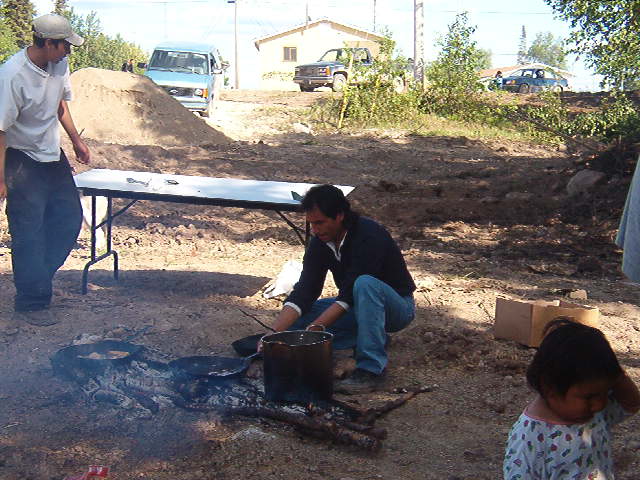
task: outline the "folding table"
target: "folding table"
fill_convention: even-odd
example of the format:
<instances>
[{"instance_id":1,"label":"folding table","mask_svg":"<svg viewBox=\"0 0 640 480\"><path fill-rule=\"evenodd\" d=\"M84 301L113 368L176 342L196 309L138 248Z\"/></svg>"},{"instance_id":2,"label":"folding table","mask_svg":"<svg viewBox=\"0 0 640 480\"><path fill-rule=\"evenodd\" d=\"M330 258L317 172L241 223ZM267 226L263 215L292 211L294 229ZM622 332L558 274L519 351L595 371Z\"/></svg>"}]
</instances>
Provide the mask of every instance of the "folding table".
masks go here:
<instances>
[{"instance_id":1,"label":"folding table","mask_svg":"<svg viewBox=\"0 0 640 480\"><path fill-rule=\"evenodd\" d=\"M84 267L82 281L82 293L86 294L89 268L96 263L111 256L113 257L114 278L118 279L118 254L112 247L112 227L114 219L125 212L139 200L146 200L203 205L223 206L275 211L295 232L302 244L306 245L309 237L309 226L307 222L304 229L296 225L281 212L300 212L300 201L309 188L316 184L236 179L164 174L159 173L102 169L93 169L74 176L77 188L86 196L91 196L91 258ZM106 225L106 252L99 256L96 251L96 230ZM107 197L107 218L99 223L96 217L96 196ZM113 198L130 199L129 203L114 213L112 202ZM338 186L346 196L355 188L353 186Z\"/></svg>"}]
</instances>

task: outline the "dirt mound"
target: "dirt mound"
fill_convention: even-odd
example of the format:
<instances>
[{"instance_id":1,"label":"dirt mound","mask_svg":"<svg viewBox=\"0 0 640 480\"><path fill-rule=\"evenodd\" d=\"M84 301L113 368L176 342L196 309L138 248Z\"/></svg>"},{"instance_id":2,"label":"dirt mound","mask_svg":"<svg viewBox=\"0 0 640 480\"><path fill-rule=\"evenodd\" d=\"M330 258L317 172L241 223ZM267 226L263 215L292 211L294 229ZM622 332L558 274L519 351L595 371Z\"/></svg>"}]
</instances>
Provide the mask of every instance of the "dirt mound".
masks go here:
<instances>
[{"instance_id":1,"label":"dirt mound","mask_svg":"<svg viewBox=\"0 0 640 480\"><path fill-rule=\"evenodd\" d=\"M148 145L179 146L226 143L230 140L221 133L208 126L205 122L186 109L176 100L145 76L128 73L92 68L77 70L71 76L74 99L69 105L77 128L84 131L83 136L104 142L128 145Z\"/></svg>"}]
</instances>

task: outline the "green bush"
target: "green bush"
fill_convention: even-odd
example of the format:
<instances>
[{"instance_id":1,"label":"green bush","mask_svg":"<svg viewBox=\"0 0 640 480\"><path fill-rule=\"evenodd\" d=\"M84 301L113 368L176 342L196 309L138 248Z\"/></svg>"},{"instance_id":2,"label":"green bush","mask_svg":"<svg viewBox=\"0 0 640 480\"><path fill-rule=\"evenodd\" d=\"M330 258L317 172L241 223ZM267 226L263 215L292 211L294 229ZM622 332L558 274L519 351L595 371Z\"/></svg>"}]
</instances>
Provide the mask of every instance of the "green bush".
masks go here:
<instances>
[{"instance_id":1,"label":"green bush","mask_svg":"<svg viewBox=\"0 0 640 480\"><path fill-rule=\"evenodd\" d=\"M520 112L523 117L527 117L544 125L547 129L554 130L562 134L571 136L576 135L595 138L601 141L607 142L615 138L621 138L633 142L640 138L640 115L633 103L624 92L612 91L596 111L572 115L563 104L559 95L551 92L543 92L540 97L544 101L541 105L521 107Z\"/></svg>"},{"instance_id":2,"label":"green bush","mask_svg":"<svg viewBox=\"0 0 640 480\"><path fill-rule=\"evenodd\" d=\"M624 92L613 92L603 103L598 112L585 113L577 116L570 123L569 133L574 133L588 136L599 137L606 140L610 140L617 137L621 137L633 142L640 140L640 115L637 108Z\"/></svg>"},{"instance_id":3,"label":"green bush","mask_svg":"<svg viewBox=\"0 0 640 480\"><path fill-rule=\"evenodd\" d=\"M329 123L339 128L348 127L379 127L403 123L407 118L418 113L417 107L420 97L419 91L410 85L409 62L404 58L394 54L395 43L388 35L380 43L380 52L372 67L364 67L347 58L343 60L350 70L349 78L357 78L359 82L346 85L341 95L334 96L314 110L314 116L322 122ZM350 52L349 48L344 51Z\"/></svg>"}]
</instances>

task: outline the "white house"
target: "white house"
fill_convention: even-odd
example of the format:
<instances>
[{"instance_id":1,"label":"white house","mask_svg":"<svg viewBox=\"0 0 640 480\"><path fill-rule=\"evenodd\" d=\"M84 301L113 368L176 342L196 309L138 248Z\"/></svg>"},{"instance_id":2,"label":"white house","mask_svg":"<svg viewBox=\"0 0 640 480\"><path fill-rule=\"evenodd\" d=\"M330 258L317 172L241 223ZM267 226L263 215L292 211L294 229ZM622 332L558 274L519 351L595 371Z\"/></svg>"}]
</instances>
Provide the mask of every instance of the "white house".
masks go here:
<instances>
[{"instance_id":1,"label":"white house","mask_svg":"<svg viewBox=\"0 0 640 480\"><path fill-rule=\"evenodd\" d=\"M259 63L260 89L273 90L298 90L298 86L292 81L295 65L314 62L318 60L326 50L343 47L368 47L374 57L379 53L379 43L384 37L375 33L334 21L327 18L321 18L262 38L256 39L254 45L258 51Z\"/></svg>"}]
</instances>

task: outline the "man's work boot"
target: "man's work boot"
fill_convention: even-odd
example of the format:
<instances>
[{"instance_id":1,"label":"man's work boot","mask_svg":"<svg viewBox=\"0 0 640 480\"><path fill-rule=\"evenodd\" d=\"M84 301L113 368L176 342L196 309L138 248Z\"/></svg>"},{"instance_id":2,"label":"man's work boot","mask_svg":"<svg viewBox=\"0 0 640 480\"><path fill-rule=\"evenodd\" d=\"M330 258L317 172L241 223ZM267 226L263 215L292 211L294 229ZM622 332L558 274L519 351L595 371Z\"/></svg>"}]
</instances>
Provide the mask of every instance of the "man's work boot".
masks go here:
<instances>
[{"instance_id":1,"label":"man's work boot","mask_svg":"<svg viewBox=\"0 0 640 480\"><path fill-rule=\"evenodd\" d=\"M47 309L40 309L42 310L28 311L22 311L14 312L14 319L18 322L24 322L34 326L50 326L59 323L59 321L51 310Z\"/></svg>"},{"instance_id":2,"label":"man's work boot","mask_svg":"<svg viewBox=\"0 0 640 480\"><path fill-rule=\"evenodd\" d=\"M344 380L339 381L335 383L334 388L336 392L350 395L354 395L372 392L378 390L383 386L386 379L386 374L384 372L378 375L364 369L356 368L350 376Z\"/></svg>"}]
</instances>

